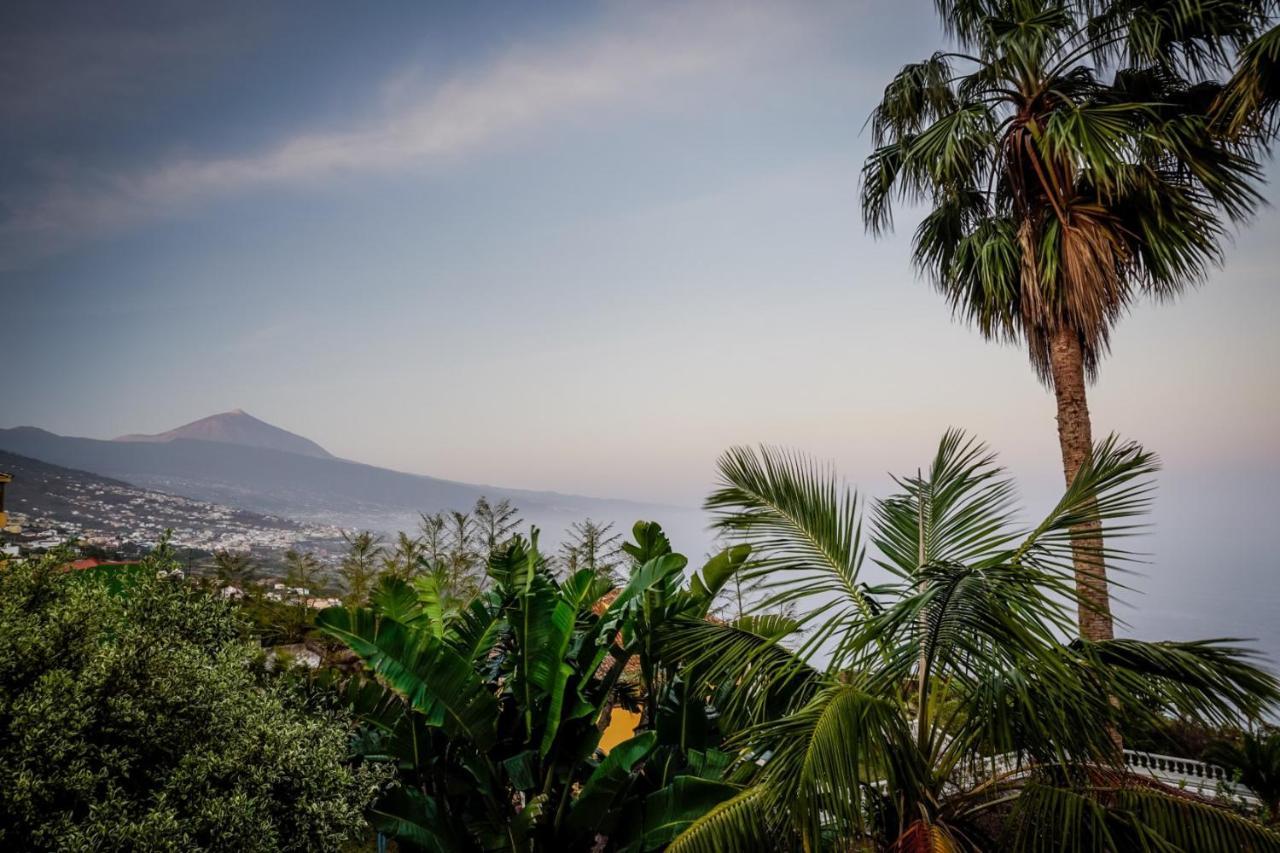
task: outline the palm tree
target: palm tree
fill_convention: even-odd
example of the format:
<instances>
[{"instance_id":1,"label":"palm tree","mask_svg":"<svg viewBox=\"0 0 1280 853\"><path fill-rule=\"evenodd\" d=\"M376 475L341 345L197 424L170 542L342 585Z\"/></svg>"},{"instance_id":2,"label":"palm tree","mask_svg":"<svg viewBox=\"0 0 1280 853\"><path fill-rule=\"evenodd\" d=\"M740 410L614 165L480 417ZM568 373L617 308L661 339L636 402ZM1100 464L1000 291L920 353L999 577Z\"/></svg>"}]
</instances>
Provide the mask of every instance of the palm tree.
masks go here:
<instances>
[{"instance_id":1,"label":"palm tree","mask_svg":"<svg viewBox=\"0 0 1280 853\"><path fill-rule=\"evenodd\" d=\"M284 566L286 571L284 582L287 588L285 618L282 626L283 634L287 642L298 642L304 639L311 619L312 605L315 599L322 597L325 591L321 564L312 552L301 552L291 548L284 554Z\"/></svg>"},{"instance_id":2,"label":"palm tree","mask_svg":"<svg viewBox=\"0 0 1280 853\"><path fill-rule=\"evenodd\" d=\"M1121 537L1147 505L1156 460L1141 448L1109 439L1092 451L1056 506L1030 528L1014 521L1013 485L985 447L951 431L927 471L897 481L898 493L873 505L870 541L863 538L859 500L830 472L785 451L735 449L720 459L722 487L707 500L720 529L753 546L747 577L763 579L772 592L760 606L796 605L802 616L792 625L677 623L666 630L661 649L711 700L754 779L743 791L693 824L670 848L672 853L771 849L900 851L1031 850L1152 850L1211 851L1280 849L1280 836L1232 813L1127 773L1107 731L1119 720L1151 720L1165 713L1212 725L1240 720L1280 698L1276 680L1250 662L1248 653L1219 641L1154 643L1126 639L1065 641L1073 632L1073 540L1083 514L1100 519L1108 536ZM869 587L860 575L870 543L890 581ZM788 648L778 637L795 627L802 629Z\"/></svg>"},{"instance_id":3,"label":"palm tree","mask_svg":"<svg viewBox=\"0 0 1280 853\"><path fill-rule=\"evenodd\" d=\"M497 551L510 540L522 524L518 509L506 498L491 504L485 496L481 496L475 503L472 513L477 543L483 550L486 558Z\"/></svg>"},{"instance_id":4,"label":"palm tree","mask_svg":"<svg viewBox=\"0 0 1280 853\"><path fill-rule=\"evenodd\" d=\"M1064 476L1069 484L1090 455L1093 442L1086 390L1108 348L1112 328L1140 294L1169 300L1197 282L1219 261L1226 224L1247 218L1259 202L1260 170L1247 145L1233 144L1216 131L1215 102L1223 87L1212 75L1228 70L1231 51L1245 47L1265 19L1270 0L938 0L938 9L959 48L904 67L890 82L870 120L876 148L863 166L862 207L866 227L877 234L891 228L894 198L928 207L914 235L913 260L960 315L988 338L1022 342L1040 379L1054 390ZM1075 556L1081 635L1097 641L1113 635L1101 541L1081 535Z\"/></svg>"},{"instance_id":5,"label":"palm tree","mask_svg":"<svg viewBox=\"0 0 1280 853\"><path fill-rule=\"evenodd\" d=\"M383 557L383 569L385 573L405 581L409 581L419 572L424 551L422 540L400 531L390 549Z\"/></svg>"}]
</instances>

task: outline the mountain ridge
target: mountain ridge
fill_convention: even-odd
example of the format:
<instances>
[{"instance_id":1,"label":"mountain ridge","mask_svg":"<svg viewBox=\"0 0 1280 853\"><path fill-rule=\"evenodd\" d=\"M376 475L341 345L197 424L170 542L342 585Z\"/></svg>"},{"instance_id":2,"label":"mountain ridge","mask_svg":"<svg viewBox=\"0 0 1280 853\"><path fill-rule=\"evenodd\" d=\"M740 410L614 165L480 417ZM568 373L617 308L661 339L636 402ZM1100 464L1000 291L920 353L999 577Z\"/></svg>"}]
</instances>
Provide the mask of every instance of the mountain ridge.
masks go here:
<instances>
[{"instance_id":1,"label":"mountain ridge","mask_svg":"<svg viewBox=\"0 0 1280 853\"><path fill-rule=\"evenodd\" d=\"M238 408L230 411L207 416L161 433L151 434L126 434L112 440L116 442L167 442L182 439L199 440L278 450L318 458L336 458L316 442L261 420Z\"/></svg>"}]
</instances>

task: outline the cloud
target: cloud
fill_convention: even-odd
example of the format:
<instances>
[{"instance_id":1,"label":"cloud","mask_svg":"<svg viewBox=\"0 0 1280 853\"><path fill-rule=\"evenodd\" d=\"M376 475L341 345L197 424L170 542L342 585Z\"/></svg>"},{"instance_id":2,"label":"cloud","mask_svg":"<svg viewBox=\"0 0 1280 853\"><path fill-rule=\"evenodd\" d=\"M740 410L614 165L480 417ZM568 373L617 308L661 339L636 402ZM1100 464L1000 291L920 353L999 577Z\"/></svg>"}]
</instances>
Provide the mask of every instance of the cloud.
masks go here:
<instances>
[{"instance_id":1,"label":"cloud","mask_svg":"<svg viewBox=\"0 0 1280 853\"><path fill-rule=\"evenodd\" d=\"M71 247L84 238L117 232L219 197L272 187L311 186L341 177L428 169L452 163L480 151L509 143L518 134L558 121L578 120L595 110L661 100L663 93L703 75L738 69L790 42L799 30L785 6L732 2L673 8L650 6L638 17L614 10L593 31L537 48L519 47L485 65L444 81L427 80L417 64L400 69L369 100L382 108L345 128L301 129L264 148L228 156L182 157L133 171L96 173L73 170L25 197L5 199L8 214L0 223L0 250L13 266Z\"/></svg>"},{"instance_id":2,"label":"cloud","mask_svg":"<svg viewBox=\"0 0 1280 853\"><path fill-rule=\"evenodd\" d=\"M43 129L92 116L127 113L144 106L145 100L159 92L173 92L211 75L220 65L237 60L270 31L270 10L247 5L231 11L212 4L180 0L141 0L127 5L73 2L35 4L5 10L0 33L0 117L8 133L22 127Z\"/></svg>"}]
</instances>

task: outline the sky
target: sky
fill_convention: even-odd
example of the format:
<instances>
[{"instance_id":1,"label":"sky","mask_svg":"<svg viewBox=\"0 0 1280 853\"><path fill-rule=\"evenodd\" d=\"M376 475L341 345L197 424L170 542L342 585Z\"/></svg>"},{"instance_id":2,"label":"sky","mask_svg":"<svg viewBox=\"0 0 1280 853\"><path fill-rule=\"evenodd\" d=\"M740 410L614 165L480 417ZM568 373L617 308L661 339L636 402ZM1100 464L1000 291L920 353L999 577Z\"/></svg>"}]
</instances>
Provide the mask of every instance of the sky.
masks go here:
<instances>
[{"instance_id":1,"label":"sky","mask_svg":"<svg viewBox=\"0 0 1280 853\"><path fill-rule=\"evenodd\" d=\"M988 343L958 322L909 265L910 210L888 238L865 234L858 209L858 172L871 144L864 122L891 74L945 44L929 0L645 3L7 2L0 11L0 426L30 425L93 438L162 430L233 407L309 437L341 457L450 479L696 506L712 485L716 455L733 443L779 443L830 461L865 492L885 491L888 473L915 470L950 425L987 439L1018 476L1032 508L1046 507L1060 481L1052 400L1018 348ZM1223 591L1239 580L1260 586L1247 636L1268 632L1280 651L1280 629L1263 624L1280 605L1277 558L1268 538L1280 500L1279 214L1269 208L1235 235L1223 268L1175 304L1140 304L1121 322L1091 399L1096 433L1118 432L1160 452L1164 462L1144 625L1172 631L1229 630L1239 610Z\"/></svg>"}]
</instances>

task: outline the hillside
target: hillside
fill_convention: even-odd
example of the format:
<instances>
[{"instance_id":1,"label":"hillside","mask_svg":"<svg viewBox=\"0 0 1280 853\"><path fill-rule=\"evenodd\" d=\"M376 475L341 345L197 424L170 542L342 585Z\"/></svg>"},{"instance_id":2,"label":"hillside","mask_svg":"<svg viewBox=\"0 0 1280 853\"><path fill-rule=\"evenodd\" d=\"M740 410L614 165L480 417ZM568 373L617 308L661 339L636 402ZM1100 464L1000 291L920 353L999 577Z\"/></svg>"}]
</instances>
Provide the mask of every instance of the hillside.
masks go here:
<instances>
[{"instance_id":1,"label":"hillside","mask_svg":"<svg viewBox=\"0 0 1280 853\"><path fill-rule=\"evenodd\" d=\"M333 552L342 546L338 529L307 525L282 517L264 515L241 509L142 488L122 481L0 450L0 469L15 476L7 488L6 505L11 515L23 517L29 529L56 531L59 539L84 537L92 543L109 548L153 543L165 529L172 529L174 545L202 549L277 549L298 546Z\"/></svg>"},{"instance_id":2,"label":"hillside","mask_svg":"<svg viewBox=\"0 0 1280 853\"><path fill-rule=\"evenodd\" d=\"M494 500L508 498L519 507L526 522L542 526L551 545L567 525L588 516L613 523L625 531L639 518L660 520L676 540L695 552L706 544L702 515L695 510L581 496L469 484L395 471L340 459L224 442L178 438L161 441L112 441L61 436L35 427L0 428L0 449L160 491L316 524L389 531L416 529L421 512L468 508L482 495Z\"/></svg>"}]
</instances>

